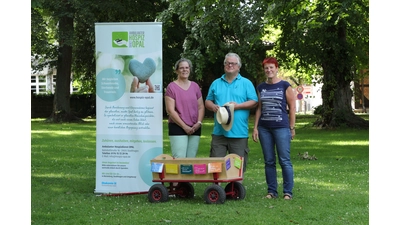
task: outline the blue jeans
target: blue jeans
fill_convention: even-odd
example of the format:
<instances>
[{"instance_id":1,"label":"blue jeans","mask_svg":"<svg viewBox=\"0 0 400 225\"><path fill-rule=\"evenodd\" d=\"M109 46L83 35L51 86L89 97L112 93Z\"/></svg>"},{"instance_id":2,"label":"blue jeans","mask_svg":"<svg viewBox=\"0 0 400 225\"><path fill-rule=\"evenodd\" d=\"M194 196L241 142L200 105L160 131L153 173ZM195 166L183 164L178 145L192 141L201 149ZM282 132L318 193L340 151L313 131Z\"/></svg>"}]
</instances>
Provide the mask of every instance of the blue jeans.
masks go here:
<instances>
[{"instance_id":1,"label":"blue jeans","mask_svg":"<svg viewBox=\"0 0 400 225\"><path fill-rule=\"evenodd\" d=\"M259 126L258 129L259 138L263 153L264 157L265 169L266 182L268 187L268 193L272 193L274 196L278 196L277 187L278 189L277 177L276 164L276 160L275 147L277 152L278 160L282 170L283 184L283 193L292 195L292 191L294 184L294 176L293 167L291 162L290 155L291 133L289 128L267 128Z\"/></svg>"}]
</instances>

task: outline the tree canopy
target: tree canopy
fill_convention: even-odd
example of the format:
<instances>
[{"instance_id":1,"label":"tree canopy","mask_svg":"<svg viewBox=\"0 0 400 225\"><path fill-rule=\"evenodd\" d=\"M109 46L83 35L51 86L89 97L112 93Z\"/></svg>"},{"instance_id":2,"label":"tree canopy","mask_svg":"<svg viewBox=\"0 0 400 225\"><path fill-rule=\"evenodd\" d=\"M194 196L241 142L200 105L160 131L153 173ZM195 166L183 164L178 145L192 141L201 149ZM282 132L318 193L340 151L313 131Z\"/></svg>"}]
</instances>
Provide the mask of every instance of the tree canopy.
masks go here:
<instances>
[{"instance_id":1,"label":"tree canopy","mask_svg":"<svg viewBox=\"0 0 400 225\"><path fill-rule=\"evenodd\" d=\"M229 52L236 52L241 56L243 65L240 73L253 81L254 85L264 81L261 63L266 56L274 56L278 58L281 67L295 71L293 78L296 82L316 80L324 83L322 92L323 104L321 117L315 124L322 127L334 127L344 125L354 127L368 127L368 123L354 115L351 108L351 98L353 94L350 84L364 71L368 71L369 5L368 0L264 0L260 1L252 0L240 1L228 0L224 1L210 0L153 0L121 1L66 0L57 2L46 0L34 0L32 4L31 14L32 22L32 57L42 57L41 62L54 62L63 55L60 40L67 40L72 49L71 68L76 79L80 80L85 90L95 92L94 26L95 22L142 22L155 21L163 23L163 62L164 86L175 78L172 68L175 61L181 57L186 57L194 61L194 74L192 79L198 82L205 95L212 81L223 74L223 65L224 55ZM72 18L73 31L62 33L62 18ZM70 7L60 8L64 3Z\"/></svg>"},{"instance_id":2,"label":"tree canopy","mask_svg":"<svg viewBox=\"0 0 400 225\"><path fill-rule=\"evenodd\" d=\"M305 0L296 0L292 1L278 1L271 12L271 23L282 31L281 35L277 44L277 55L285 62L295 61L297 70L319 78L323 84L322 93L323 104L321 118L314 124L323 127L335 127L343 125L366 128L369 124L364 120L355 116L351 107L351 100L353 93L350 86L352 81L357 80L357 76L362 76L362 71L368 71L369 37L369 2L365 0L340 0L336 1L320 0L311 1Z\"/></svg>"}]
</instances>

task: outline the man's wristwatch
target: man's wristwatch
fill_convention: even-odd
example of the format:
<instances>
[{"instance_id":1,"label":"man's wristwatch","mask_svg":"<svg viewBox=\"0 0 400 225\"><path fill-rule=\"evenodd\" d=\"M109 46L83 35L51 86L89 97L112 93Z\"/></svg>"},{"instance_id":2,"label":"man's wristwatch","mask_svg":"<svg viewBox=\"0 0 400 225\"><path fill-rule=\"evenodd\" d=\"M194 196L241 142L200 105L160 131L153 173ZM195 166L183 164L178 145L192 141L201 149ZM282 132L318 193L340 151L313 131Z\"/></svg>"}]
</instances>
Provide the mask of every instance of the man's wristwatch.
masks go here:
<instances>
[{"instance_id":1,"label":"man's wristwatch","mask_svg":"<svg viewBox=\"0 0 400 225\"><path fill-rule=\"evenodd\" d=\"M202 122L200 121L196 122L199 123L201 126L202 124Z\"/></svg>"},{"instance_id":2,"label":"man's wristwatch","mask_svg":"<svg viewBox=\"0 0 400 225\"><path fill-rule=\"evenodd\" d=\"M294 130L295 129L294 125L293 127L290 127L290 130Z\"/></svg>"}]
</instances>

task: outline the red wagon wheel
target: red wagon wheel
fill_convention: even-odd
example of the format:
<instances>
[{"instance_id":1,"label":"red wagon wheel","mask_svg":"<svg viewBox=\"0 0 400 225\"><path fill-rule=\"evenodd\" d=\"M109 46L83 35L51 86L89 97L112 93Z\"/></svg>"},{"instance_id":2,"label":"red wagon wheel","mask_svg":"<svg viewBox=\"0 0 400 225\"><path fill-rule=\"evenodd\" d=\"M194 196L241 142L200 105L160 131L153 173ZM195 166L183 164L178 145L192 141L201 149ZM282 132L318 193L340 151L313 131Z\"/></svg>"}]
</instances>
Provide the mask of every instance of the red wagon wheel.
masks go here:
<instances>
[{"instance_id":1,"label":"red wagon wheel","mask_svg":"<svg viewBox=\"0 0 400 225\"><path fill-rule=\"evenodd\" d=\"M189 199L194 197L194 188L192 184L188 182L179 182L178 186L176 187L176 191L175 196L179 198L187 198Z\"/></svg>"},{"instance_id":2,"label":"red wagon wheel","mask_svg":"<svg viewBox=\"0 0 400 225\"><path fill-rule=\"evenodd\" d=\"M216 184L211 184L213 185L208 186L205 191L204 198L205 202L209 204L222 204L224 203L226 199L226 195L224 189L220 186Z\"/></svg>"},{"instance_id":3,"label":"red wagon wheel","mask_svg":"<svg viewBox=\"0 0 400 225\"><path fill-rule=\"evenodd\" d=\"M225 188L225 194L226 192L227 199L232 199L237 200L244 199L245 197L246 191L243 184L238 182L231 182L227 184Z\"/></svg>"},{"instance_id":4,"label":"red wagon wheel","mask_svg":"<svg viewBox=\"0 0 400 225\"><path fill-rule=\"evenodd\" d=\"M168 201L169 197L169 194L167 188L162 184L154 184L150 189L148 193L148 198L150 202L164 202Z\"/></svg>"}]
</instances>

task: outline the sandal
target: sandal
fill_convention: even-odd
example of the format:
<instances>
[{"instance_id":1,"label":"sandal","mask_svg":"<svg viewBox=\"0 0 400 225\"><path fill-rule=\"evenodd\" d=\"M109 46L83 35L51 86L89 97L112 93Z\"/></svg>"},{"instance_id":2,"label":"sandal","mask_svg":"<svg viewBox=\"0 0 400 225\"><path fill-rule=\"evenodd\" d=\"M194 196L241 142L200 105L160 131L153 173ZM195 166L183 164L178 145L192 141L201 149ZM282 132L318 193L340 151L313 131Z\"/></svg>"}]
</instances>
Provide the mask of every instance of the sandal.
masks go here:
<instances>
[{"instance_id":1,"label":"sandal","mask_svg":"<svg viewBox=\"0 0 400 225\"><path fill-rule=\"evenodd\" d=\"M277 197L273 194L271 193L269 193L264 197L268 199L273 199Z\"/></svg>"},{"instance_id":2,"label":"sandal","mask_svg":"<svg viewBox=\"0 0 400 225\"><path fill-rule=\"evenodd\" d=\"M284 200L291 200L292 198L293 197L289 194L284 194L284 197L283 195Z\"/></svg>"}]
</instances>

